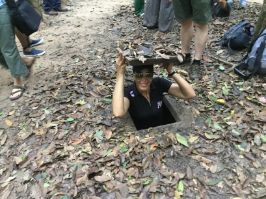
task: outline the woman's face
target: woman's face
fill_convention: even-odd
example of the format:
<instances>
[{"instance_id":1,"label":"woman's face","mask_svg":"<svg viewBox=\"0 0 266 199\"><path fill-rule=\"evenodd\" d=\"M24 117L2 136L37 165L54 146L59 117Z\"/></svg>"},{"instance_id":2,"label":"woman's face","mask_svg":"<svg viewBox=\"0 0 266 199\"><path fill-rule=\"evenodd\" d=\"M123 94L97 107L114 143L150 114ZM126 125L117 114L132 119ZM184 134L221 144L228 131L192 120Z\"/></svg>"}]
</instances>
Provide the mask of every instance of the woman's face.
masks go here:
<instances>
[{"instance_id":1,"label":"woman's face","mask_svg":"<svg viewBox=\"0 0 266 199\"><path fill-rule=\"evenodd\" d=\"M142 73L137 73L133 74L135 75L135 80L136 86L139 92L144 92L149 91L151 82L152 80L153 74L150 72L140 72Z\"/></svg>"}]
</instances>

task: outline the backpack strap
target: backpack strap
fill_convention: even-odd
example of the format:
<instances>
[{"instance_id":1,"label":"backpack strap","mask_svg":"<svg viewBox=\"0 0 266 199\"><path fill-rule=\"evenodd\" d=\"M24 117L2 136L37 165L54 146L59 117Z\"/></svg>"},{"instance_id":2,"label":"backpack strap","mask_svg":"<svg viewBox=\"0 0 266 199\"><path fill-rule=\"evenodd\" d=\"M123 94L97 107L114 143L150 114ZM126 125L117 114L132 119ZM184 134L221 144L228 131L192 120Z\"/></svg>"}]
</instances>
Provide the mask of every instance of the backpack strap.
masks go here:
<instances>
[{"instance_id":1,"label":"backpack strap","mask_svg":"<svg viewBox=\"0 0 266 199\"><path fill-rule=\"evenodd\" d=\"M245 80L249 79L251 76L250 72L249 74L244 73L247 71L247 67L248 67L246 63L243 62L241 63L234 68L234 72L238 75Z\"/></svg>"},{"instance_id":2,"label":"backpack strap","mask_svg":"<svg viewBox=\"0 0 266 199\"><path fill-rule=\"evenodd\" d=\"M257 50L257 55L255 60L254 65L253 71L249 72L247 72L248 70L248 64L243 61L238 65L234 68L234 72L238 75L245 80L249 79L251 77L257 73L261 67L261 61L266 44L266 42L264 41L263 41ZM244 59L243 60L247 58L248 54L244 57Z\"/></svg>"}]
</instances>

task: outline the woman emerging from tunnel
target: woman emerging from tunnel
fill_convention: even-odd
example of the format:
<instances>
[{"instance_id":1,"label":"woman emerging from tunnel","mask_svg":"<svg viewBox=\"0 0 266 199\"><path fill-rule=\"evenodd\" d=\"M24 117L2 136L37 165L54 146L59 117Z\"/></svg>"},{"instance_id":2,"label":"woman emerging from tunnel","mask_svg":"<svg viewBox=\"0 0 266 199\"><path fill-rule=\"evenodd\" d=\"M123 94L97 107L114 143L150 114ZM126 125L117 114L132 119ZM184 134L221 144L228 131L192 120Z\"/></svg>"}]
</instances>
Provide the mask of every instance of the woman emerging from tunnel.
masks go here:
<instances>
[{"instance_id":1,"label":"woman emerging from tunnel","mask_svg":"<svg viewBox=\"0 0 266 199\"><path fill-rule=\"evenodd\" d=\"M124 89L125 69L125 59L122 54L119 54L116 60L117 70L116 79L116 83L113 94L112 105L113 112L114 116L118 117L122 117L129 111L132 119L137 129L137 130L144 129L151 127L159 126L164 124L164 115L163 94L167 93L173 96L184 99L190 99L195 97L195 92L191 85L178 74L174 71L171 64L165 67L169 77L174 79L175 83L160 77L153 78L153 65L145 66L133 66L134 82L133 84L125 88Z\"/></svg>"}]
</instances>

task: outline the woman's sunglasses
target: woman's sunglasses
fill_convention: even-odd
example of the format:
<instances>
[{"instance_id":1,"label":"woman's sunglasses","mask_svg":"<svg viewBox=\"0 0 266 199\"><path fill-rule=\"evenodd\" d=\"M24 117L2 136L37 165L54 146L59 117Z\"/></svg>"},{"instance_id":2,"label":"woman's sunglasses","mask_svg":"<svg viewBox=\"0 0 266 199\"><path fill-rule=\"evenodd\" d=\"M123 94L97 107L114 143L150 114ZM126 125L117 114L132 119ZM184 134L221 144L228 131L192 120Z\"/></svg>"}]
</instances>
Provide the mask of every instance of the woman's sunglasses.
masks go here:
<instances>
[{"instance_id":1,"label":"woman's sunglasses","mask_svg":"<svg viewBox=\"0 0 266 199\"><path fill-rule=\"evenodd\" d=\"M153 73L134 73L135 78L139 79L144 78L152 79L151 78L153 77Z\"/></svg>"}]
</instances>

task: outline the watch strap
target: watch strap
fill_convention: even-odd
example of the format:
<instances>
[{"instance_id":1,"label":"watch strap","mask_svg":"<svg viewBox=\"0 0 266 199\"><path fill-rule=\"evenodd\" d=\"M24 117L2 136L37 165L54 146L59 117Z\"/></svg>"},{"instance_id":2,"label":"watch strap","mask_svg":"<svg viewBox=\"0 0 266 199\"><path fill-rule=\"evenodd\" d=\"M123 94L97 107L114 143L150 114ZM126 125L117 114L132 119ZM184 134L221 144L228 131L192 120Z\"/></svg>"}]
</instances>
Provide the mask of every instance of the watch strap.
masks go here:
<instances>
[{"instance_id":1,"label":"watch strap","mask_svg":"<svg viewBox=\"0 0 266 199\"><path fill-rule=\"evenodd\" d=\"M176 72L176 71L171 72L173 73L168 74L168 77L172 77Z\"/></svg>"}]
</instances>

